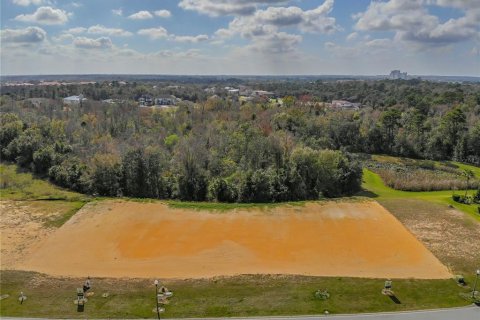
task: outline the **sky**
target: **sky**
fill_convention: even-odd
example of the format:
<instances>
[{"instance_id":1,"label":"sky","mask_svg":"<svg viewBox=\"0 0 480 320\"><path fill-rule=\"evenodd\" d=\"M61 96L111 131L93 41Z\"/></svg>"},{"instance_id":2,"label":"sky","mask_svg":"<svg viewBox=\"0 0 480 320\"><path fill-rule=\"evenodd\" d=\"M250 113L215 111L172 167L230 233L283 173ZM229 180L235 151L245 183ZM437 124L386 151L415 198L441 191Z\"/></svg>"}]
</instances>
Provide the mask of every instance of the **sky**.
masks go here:
<instances>
[{"instance_id":1,"label":"sky","mask_svg":"<svg viewBox=\"0 0 480 320\"><path fill-rule=\"evenodd\" d=\"M153 74L234 75L384 75L395 69L418 75L449 75L480 76L480 0L153 0L1 0L1 75L43 74Z\"/></svg>"}]
</instances>

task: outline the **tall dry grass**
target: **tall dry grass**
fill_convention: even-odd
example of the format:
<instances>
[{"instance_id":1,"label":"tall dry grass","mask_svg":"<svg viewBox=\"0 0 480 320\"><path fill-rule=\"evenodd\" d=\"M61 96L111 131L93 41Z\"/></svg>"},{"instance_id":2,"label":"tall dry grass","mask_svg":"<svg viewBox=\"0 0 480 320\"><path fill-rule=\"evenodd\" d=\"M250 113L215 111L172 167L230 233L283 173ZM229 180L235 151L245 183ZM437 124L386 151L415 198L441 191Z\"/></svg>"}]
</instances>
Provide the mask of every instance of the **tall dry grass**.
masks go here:
<instances>
[{"instance_id":1,"label":"tall dry grass","mask_svg":"<svg viewBox=\"0 0 480 320\"><path fill-rule=\"evenodd\" d=\"M479 180L471 180L467 186L467 181L460 176L447 172L419 169L399 170L382 168L378 168L374 170L382 179L386 185L397 190L412 191L428 191L451 190L476 189L480 184Z\"/></svg>"}]
</instances>

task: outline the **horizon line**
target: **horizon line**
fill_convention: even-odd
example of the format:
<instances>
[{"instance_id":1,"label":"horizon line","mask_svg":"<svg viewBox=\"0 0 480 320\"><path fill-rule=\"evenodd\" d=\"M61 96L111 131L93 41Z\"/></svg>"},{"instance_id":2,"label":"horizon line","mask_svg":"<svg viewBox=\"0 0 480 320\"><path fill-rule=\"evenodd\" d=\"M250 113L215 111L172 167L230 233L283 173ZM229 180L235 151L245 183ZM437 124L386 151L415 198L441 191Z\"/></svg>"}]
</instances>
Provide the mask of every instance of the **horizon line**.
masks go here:
<instances>
[{"instance_id":1,"label":"horizon line","mask_svg":"<svg viewBox=\"0 0 480 320\"><path fill-rule=\"evenodd\" d=\"M107 76L111 75L118 76L180 76L188 77L186 76L199 77L323 77L327 76L342 77L388 77L390 74L316 74L185 74L163 73L44 73L46 74L41 73L37 74L0 74L0 77L5 77L48 76ZM423 74L407 74L407 76L412 78L419 77L457 77L480 78L478 75L467 75Z\"/></svg>"}]
</instances>

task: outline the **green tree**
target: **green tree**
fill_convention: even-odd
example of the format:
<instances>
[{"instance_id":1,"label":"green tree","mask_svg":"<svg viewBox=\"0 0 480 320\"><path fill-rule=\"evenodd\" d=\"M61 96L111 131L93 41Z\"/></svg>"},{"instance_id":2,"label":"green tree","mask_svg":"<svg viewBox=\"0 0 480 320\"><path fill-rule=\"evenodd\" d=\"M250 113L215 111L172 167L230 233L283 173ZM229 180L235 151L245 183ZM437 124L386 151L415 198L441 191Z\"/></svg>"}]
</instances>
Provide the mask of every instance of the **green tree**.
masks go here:
<instances>
[{"instance_id":1,"label":"green tree","mask_svg":"<svg viewBox=\"0 0 480 320\"><path fill-rule=\"evenodd\" d=\"M453 154L454 148L457 144L461 136L463 136L466 130L466 114L458 107L446 113L442 120L440 129L444 136L444 144L447 150L447 154L451 157Z\"/></svg>"},{"instance_id":2,"label":"green tree","mask_svg":"<svg viewBox=\"0 0 480 320\"><path fill-rule=\"evenodd\" d=\"M93 165L94 167L92 175L92 184L94 191L100 195L105 196L117 196L121 194L122 166L119 158L111 154L96 154L93 159Z\"/></svg>"},{"instance_id":3,"label":"green tree","mask_svg":"<svg viewBox=\"0 0 480 320\"><path fill-rule=\"evenodd\" d=\"M147 174L145 166L145 162L143 149L139 148L135 148L137 149L132 149L126 152L122 159L122 173L123 177L122 181L122 189L125 195L129 196L138 197L145 197L147 192L146 187L146 180Z\"/></svg>"},{"instance_id":4,"label":"green tree","mask_svg":"<svg viewBox=\"0 0 480 320\"><path fill-rule=\"evenodd\" d=\"M0 156L5 157L6 155L4 150L10 143L22 133L23 129L23 123L17 115L10 113L0 113Z\"/></svg>"},{"instance_id":5,"label":"green tree","mask_svg":"<svg viewBox=\"0 0 480 320\"><path fill-rule=\"evenodd\" d=\"M181 200L194 201L204 201L206 198L208 190L206 189L208 188L205 174L197 162L197 160L194 156L190 151L186 151L180 164L180 168L178 178L178 196Z\"/></svg>"},{"instance_id":6,"label":"green tree","mask_svg":"<svg viewBox=\"0 0 480 320\"><path fill-rule=\"evenodd\" d=\"M394 143L394 139L395 133L398 128L400 125L401 114L399 110L395 109L390 109L384 112L383 111L380 121L385 132L387 145L389 150L393 150L392 149Z\"/></svg>"},{"instance_id":7,"label":"green tree","mask_svg":"<svg viewBox=\"0 0 480 320\"><path fill-rule=\"evenodd\" d=\"M35 172L41 174L48 173L49 168L56 163L56 154L53 146L49 145L39 149L33 153L33 167Z\"/></svg>"}]
</instances>

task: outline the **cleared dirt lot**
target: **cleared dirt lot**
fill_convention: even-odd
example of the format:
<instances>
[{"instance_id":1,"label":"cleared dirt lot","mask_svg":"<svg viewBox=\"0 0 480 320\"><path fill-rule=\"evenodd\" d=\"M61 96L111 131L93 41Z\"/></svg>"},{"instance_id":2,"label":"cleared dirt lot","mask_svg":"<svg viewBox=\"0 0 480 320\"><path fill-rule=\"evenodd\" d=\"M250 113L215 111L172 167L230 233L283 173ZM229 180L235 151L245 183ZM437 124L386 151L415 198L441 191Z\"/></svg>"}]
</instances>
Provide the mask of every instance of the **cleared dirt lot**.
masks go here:
<instances>
[{"instance_id":1,"label":"cleared dirt lot","mask_svg":"<svg viewBox=\"0 0 480 320\"><path fill-rule=\"evenodd\" d=\"M452 275L408 230L385 209L375 202L325 203L310 203L303 206L285 206L261 210L238 210L222 213L177 209L173 209L161 203L146 203L107 201L87 205L63 226L45 240L41 242L35 252L16 265L17 269L38 271L59 276L132 277L191 278L244 274L291 274L335 276L448 279Z\"/></svg>"},{"instance_id":2,"label":"cleared dirt lot","mask_svg":"<svg viewBox=\"0 0 480 320\"><path fill-rule=\"evenodd\" d=\"M441 204L436 204L418 200L410 199L389 199L387 200L381 200L381 204L386 208L398 219L442 262L456 273L471 274L480 266L480 224L470 216Z\"/></svg>"},{"instance_id":3,"label":"cleared dirt lot","mask_svg":"<svg viewBox=\"0 0 480 320\"><path fill-rule=\"evenodd\" d=\"M72 209L72 203L57 201L20 201L2 200L0 203L0 246L1 256L0 263L1 269L11 269L31 254L39 243L50 235L55 229L49 222L54 221Z\"/></svg>"}]
</instances>

